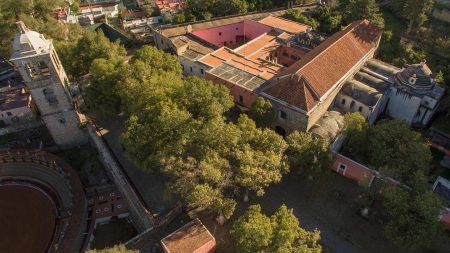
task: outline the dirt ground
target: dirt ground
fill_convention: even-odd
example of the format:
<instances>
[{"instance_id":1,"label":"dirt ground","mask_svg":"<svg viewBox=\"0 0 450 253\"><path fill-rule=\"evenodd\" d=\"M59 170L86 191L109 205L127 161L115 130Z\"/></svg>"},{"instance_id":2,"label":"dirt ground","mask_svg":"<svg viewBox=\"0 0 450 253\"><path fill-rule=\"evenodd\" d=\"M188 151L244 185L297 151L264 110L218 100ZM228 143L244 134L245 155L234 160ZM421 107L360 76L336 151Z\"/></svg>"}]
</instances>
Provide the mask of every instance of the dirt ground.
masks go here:
<instances>
[{"instance_id":1,"label":"dirt ground","mask_svg":"<svg viewBox=\"0 0 450 253\"><path fill-rule=\"evenodd\" d=\"M98 225L94 233L95 238L91 246L92 249L102 249L107 247L111 247L115 245L120 243L124 243L133 237L137 235L137 233L132 224L125 219L116 219L118 220L113 220L109 223L101 225Z\"/></svg>"}]
</instances>

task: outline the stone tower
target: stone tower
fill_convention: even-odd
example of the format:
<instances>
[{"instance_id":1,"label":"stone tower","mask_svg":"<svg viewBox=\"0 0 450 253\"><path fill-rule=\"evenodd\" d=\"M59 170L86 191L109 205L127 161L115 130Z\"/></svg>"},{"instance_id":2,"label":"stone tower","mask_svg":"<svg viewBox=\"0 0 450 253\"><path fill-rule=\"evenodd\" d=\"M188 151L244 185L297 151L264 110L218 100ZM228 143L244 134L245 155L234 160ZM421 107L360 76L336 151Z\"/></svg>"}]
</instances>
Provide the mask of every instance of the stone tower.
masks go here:
<instances>
[{"instance_id":1,"label":"stone tower","mask_svg":"<svg viewBox=\"0 0 450 253\"><path fill-rule=\"evenodd\" d=\"M15 64L30 91L31 95L39 110L41 117L54 140L57 145L62 148L70 148L87 142L87 133L80 128L80 120L74 108L70 91L68 79L51 40L46 40L43 35L28 29L21 20L17 24L20 31L14 39L13 46L14 51L11 57L11 61Z\"/></svg>"}]
</instances>

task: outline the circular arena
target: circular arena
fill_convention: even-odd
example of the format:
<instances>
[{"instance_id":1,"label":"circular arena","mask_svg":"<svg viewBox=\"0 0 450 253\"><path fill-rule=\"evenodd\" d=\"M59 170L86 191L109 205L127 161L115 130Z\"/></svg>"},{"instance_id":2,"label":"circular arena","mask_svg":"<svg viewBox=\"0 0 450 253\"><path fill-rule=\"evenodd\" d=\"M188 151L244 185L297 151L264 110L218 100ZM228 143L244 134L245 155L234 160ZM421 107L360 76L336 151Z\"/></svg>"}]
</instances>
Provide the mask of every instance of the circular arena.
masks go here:
<instances>
[{"instance_id":1,"label":"circular arena","mask_svg":"<svg viewBox=\"0 0 450 253\"><path fill-rule=\"evenodd\" d=\"M77 174L68 164L51 154L42 151L16 150L0 150L0 235L0 252L19 253L42 253L65 252L77 252L81 249L87 222L87 209L83 188Z\"/></svg>"}]
</instances>

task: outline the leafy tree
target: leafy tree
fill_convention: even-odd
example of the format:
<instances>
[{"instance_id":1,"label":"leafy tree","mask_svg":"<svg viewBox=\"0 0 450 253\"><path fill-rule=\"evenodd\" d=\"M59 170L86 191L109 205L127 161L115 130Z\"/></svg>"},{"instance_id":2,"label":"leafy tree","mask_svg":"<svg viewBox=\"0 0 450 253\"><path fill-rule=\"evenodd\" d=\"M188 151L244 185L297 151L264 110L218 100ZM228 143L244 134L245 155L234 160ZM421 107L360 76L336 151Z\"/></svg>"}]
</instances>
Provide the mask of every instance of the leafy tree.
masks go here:
<instances>
[{"instance_id":1,"label":"leafy tree","mask_svg":"<svg viewBox=\"0 0 450 253\"><path fill-rule=\"evenodd\" d=\"M111 114L116 114L120 113L121 105L121 99L117 89L119 89L118 84L121 78L121 74L120 67L116 65L121 63L114 64L113 62L102 58L100 58L93 61L90 70L91 76L90 83L85 92L84 97L89 106L104 113Z\"/></svg>"},{"instance_id":2,"label":"leafy tree","mask_svg":"<svg viewBox=\"0 0 450 253\"><path fill-rule=\"evenodd\" d=\"M260 127L270 127L272 123L275 119L275 111L273 108L272 103L268 100L262 97L258 97L254 103L253 103L248 112L249 117L253 120L254 120L257 126Z\"/></svg>"},{"instance_id":3,"label":"leafy tree","mask_svg":"<svg viewBox=\"0 0 450 253\"><path fill-rule=\"evenodd\" d=\"M65 53L60 57L63 64L68 75L74 78L84 75L88 73L92 63L96 59L102 58L106 60L111 60L115 62L123 62L126 54L125 49L118 42L112 43L105 37L102 31L98 31L96 32L87 32L80 38L76 41L65 44Z\"/></svg>"},{"instance_id":4,"label":"leafy tree","mask_svg":"<svg viewBox=\"0 0 450 253\"><path fill-rule=\"evenodd\" d=\"M342 17L341 13L333 12L331 8L327 6L322 6L324 7L317 8L312 15L314 19L316 19L319 23L318 30L330 34L337 32L341 29L342 23Z\"/></svg>"},{"instance_id":5,"label":"leafy tree","mask_svg":"<svg viewBox=\"0 0 450 253\"><path fill-rule=\"evenodd\" d=\"M429 12L430 12L433 7L434 3L434 0L406 0L404 6L403 10L403 14L409 21L407 32L407 34L411 33L414 24L415 24L419 27L427 20Z\"/></svg>"},{"instance_id":6,"label":"leafy tree","mask_svg":"<svg viewBox=\"0 0 450 253\"><path fill-rule=\"evenodd\" d=\"M149 66L156 72L162 72L160 71L168 72L172 72L176 74L181 76L182 70L181 66L176 56L167 53L153 46L144 46L136 51L130 61L130 65L137 61L141 61Z\"/></svg>"},{"instance_id":7,"label":"leafy tree","mask_svg":"<svg viewBox=\"0 0 450 253\"><path fill-rule=\"evenodd\" d=\"M332 163L332 155L329 149L329 142L325 139L313 137L310 133L300 132L295 131L288 136L287 140L289 147L287 151L291 168L293 168L299 172L313 178L317 179L327 174L330 170Z\"/></svg>"},{"instance_id":8,"label":"leafy tree","mask_svg":"<svg viewBox=\"0 0 450 253\"><path fill-rule=\"evenodd\" d=\"M294 252L298 253L303 252L322 252L322 248L318 242L320 239L320 234L317 230L310 232L301 228L298 220L293 213L293 209L288 209L285 205L281 206L270 218L261 213L261 207L258 205L253 205L248 208L245 214L237 219L230 233L236 241L238 252L273 252L277 253L288 252Z\"/></svg>"},{"instance_id":9,"label":"leafy tree","mask_svg":"<svg viewBox=\"0 0 450 253\"><path fill-rule=\"evenodd\" d=\"M375 0L349 0L349 1L346 7L346 20L349 22L357 20L366 19L372 23L384 29L384 20L381 14L378 6Z\"/></svg>"},{"instance_id":10,"label":"leafy tree","mask_svg":"<svg viewBox=\"0 0 450 253\"><path fill-rule=\"evenodd\" d=\"M351 125L353 127L347 127L347 140L344 146L344 152L356 160L369 165L369 167L377 168L385 175L392 177L405 183L410 184L417 180L412 176L418 171L424 174L427 172L429 163L431 160L431 153L426 141L422 139L420 134L410 129L406 122L399 120L387 120L379 122L376 126L369 126L360 123ZM347 122L352 122L359 121L355 116L352 121L347 116Z\"/></svg>"},{"instance_id":11,"label":"leafy tree","mask_svg":"<svg viewBox=\"0 0 450 253\"><path fill-rule=\"evenodd\" d=\"M430 191L419 194L409 193L401 188L396 187L388 190L383 193L383 202L384 228L386 234L394 243L403 248L408 249L413 249L419 246L428 244L437 236L440 231L438 218L442 205L441 201L437 195Z\"/></svg>"},{"instance_id":12,"label":"leafy tree","mask_svg":"<svg viewBox=\"0 0 450 253\"><path fill-rule=\"evenodd\" d=\"M107 248L99 250L96 249L88 250L87 253L136 253L140 252L136 250L126 249L127 248L123 245L116 245L110 248Z\"/></svg>"},{"instance_id":13,"label":"leafy tree","mask_svg":"<svg viewBox=\"0 0 450 253\"><path fill-rule=\"evenodd\" d=\"M302 14L301 10L297 9L290 9L286 11L283 17L285 18L296 22L305 24L310 26L314 29L316 29L319 25L318 21L313 18L305 16Z\"/></svg>"}]
</instances>

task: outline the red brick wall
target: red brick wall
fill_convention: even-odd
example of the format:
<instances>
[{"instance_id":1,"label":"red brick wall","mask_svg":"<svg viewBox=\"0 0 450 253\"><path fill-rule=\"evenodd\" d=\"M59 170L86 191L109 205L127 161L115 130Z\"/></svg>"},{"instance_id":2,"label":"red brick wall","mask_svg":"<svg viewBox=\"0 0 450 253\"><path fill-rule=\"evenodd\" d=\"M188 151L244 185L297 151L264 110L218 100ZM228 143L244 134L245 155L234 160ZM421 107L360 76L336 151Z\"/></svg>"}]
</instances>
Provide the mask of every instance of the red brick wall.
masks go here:
<instances>
[{"instance_id":1,"label":"red brick wall","mask_svg":"<svg viewBox=\"0 0 450 253\"><path fill-rule=\"evenodd\" d=\"M242 105L247 108L249 108L257 98L257 94L245 88L235 84L233 84L227 81L217 77L207 72L205 74L205 79L213 81L214 83L221 84L227 87L230 91L230 93L233 97L235 102ZM240 101L240 96L242 96L243 100L242 104Z\"/></svg>"},{"instance_id":2,"label":"red brick wall","mask_svg":"<svg viewBox=\"0 0 450 253\"><path fill-rule=\"evenodd\" d=\"M338 173L341 174L350 179L360 182L369 178L372 178L376 175L373 171L366 167L340 154L337 154L332 169ZM341 164L346 166L346 168L344 173L343 175L340 171L339 173L339 167Z\"/></svg>"}]
</instances>

